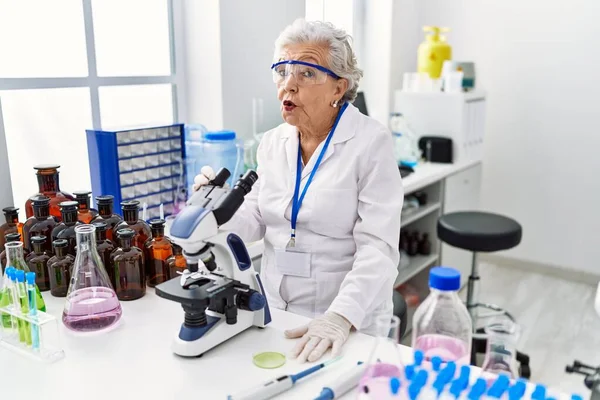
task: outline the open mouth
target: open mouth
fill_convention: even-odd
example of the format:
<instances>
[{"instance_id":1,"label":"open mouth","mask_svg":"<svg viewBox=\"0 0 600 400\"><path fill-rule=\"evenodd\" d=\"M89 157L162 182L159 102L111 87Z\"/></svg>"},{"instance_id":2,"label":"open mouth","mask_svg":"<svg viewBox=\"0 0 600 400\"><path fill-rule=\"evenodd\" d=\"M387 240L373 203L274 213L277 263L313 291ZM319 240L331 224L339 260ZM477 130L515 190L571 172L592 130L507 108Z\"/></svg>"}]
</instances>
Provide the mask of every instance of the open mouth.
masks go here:
<instances>
[{"instance_id":1,"label":"open mouth","mask_svg":"<svg viewBox=\"0 0 600 400\"><path fill-rule=\"evenodd\" d=\"M292 101L288 100L284 100L283 102L283 106L286 112L287 111L292 111L296 106Z\"/></svg>"}]
</instances>

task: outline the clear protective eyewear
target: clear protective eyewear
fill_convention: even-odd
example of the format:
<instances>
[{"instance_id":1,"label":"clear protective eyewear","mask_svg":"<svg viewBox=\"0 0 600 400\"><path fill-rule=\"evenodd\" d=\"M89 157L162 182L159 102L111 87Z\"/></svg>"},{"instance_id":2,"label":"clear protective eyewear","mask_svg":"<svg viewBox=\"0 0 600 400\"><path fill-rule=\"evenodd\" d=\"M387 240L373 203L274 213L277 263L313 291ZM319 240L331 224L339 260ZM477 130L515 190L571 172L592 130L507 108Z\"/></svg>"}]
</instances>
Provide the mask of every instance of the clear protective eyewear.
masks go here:
<instances>
[{"instance_id":1,"label":"clear protective eyewear","mask_svg":"<svg viewBox=\"0 0 600 400\"><path fill-rule=\"evenodd\" d=\"M273 74L273 82L279 85L284 83L288 79L290 75L294 75L296 81L299 86L305 86L321 84L325 83L328 75L329 75L336 79L340 79L340 77L330 70L324 67L319 65L297 60L285 60L273 64L271 67Z\"/></svg>"}]
</instances>

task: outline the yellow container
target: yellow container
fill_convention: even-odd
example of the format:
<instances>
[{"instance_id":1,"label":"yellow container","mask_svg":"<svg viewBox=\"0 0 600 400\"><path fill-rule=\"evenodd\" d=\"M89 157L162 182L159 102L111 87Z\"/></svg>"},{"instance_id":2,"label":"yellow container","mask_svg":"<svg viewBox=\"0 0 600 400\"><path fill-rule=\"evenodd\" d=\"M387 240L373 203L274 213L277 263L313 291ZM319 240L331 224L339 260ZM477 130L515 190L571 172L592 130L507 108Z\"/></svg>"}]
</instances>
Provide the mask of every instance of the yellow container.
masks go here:
<instances>
[{"instance_id":1,"label":"yellow container","mask_svg":"<svg viewBox=\"0 0 600 400\"><path fill-rule=\"evenodd\" d=\"M446 41L445 36L439 34L444 33L449 31L450 29L433 26L424 26L423 31L429 33L426 37L425 41L421 43L418 49L418 59L417 72L428 73L432 79L436 79L440 77L444 61L452 59L452 50L450 45Z\"/></svg>"}]
</instances>

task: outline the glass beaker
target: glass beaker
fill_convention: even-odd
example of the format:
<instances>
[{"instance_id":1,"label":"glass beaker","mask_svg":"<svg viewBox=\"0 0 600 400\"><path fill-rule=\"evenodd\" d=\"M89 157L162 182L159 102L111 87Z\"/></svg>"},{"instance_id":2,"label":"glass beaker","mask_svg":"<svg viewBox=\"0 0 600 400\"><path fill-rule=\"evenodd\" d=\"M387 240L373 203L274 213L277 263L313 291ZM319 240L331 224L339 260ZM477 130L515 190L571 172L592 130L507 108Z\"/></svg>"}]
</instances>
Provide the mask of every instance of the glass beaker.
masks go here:
<instances>
[{"instance_id":1,"label":"glass beaker","mask_svg":"<svg viewBox=\"0 0 600 400\"><path fill-rule=\"evenodd\" d=\"M86 224L77 226L75 230L77 237L77 252L64 308L62 320L66 327L76 332L89 332L102 330L110 327L117 323L121 317L122 313L121 307L96 248L95 227L91 225Z\"/></svg>"},{"instance_id":2,"label":"glass beaker","mask_svg":"<svg viewBox=\"0 0 600 400\"><path fill-rule=\"evenodd\" d=\"M380 316L376 318L376 327L378 336L374 340L373 350L371 352L367 366L358 386L358 398L363 399L372 399L383 400L396 398L396 394L392 393L390 386L390 380L394 378L401 379L402 364L398 346L400 329L400 319L395 316Z\"/></svg>"},{"instance_id":3,"label":"glass beaker","mask_svg":"<svg viewBox=\"0 0 600 400\"><path fill-rule=\"evenodd\" d=\"M485 331L487 338L487 346L485 359L482 366L482 370L487 372L510 374L511 378L516 378L519 376L516 361L516 348L520 333L520 328L517 324L507 317L496 317L485 327Z\"/></svg>"}]
</instances>

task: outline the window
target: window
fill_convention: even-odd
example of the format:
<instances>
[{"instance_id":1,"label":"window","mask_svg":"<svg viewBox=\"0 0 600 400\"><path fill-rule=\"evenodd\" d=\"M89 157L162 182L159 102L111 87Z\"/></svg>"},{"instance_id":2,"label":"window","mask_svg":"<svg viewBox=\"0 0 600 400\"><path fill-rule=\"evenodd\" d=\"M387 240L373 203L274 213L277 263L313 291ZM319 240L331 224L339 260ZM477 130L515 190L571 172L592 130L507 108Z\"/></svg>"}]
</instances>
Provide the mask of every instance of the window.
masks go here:
<instances>
[{"instance_id":1,"label":"window","mask_svg":"<svg viewBox=\"0 0 600 400\"><path fill-rule=\"evenodd\" d=\"M61 188L69 192L91 188L85 130L126 126L171 123L185 118L178 113L178 94L182 76L177 72L174 47L176 27L172 0L62 0L58 2L0 0L0 114L4 127L15 207L22 207L27 197L38 191L33 165L51 163L61 165Z\"/></svg>"}]
</instances>

